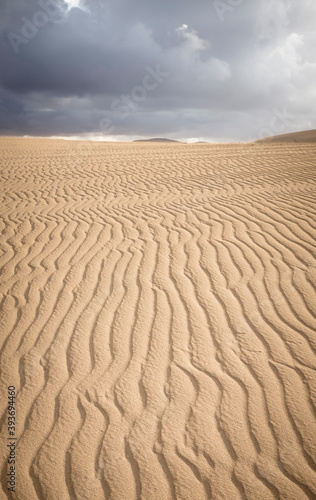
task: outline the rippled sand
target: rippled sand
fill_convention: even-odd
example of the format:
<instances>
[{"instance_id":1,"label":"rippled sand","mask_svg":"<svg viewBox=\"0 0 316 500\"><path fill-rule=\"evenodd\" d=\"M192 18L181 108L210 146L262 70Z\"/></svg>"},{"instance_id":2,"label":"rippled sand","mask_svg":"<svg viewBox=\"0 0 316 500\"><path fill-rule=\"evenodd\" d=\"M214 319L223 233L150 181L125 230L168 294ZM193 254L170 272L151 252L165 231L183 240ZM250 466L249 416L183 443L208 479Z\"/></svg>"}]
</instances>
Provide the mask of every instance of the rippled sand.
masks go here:
<instances>
[{"instance_id":1,"label":"rippled sand","mask_svg":"<svg viewBox=\"0 0 316 500\"><path fill-rule=\"evenodd\" d=\"M16 492L11 497L20 500L197 500L280 499L303 500L316 498L316 375L316 293L316 210L315 187L316 144L199 145L151 143L97 143L48 140L0 138L2 194L1 207L1 336L1 499L11 498L7 488L7 386L16 386Z\"/></svg>"}]
</instances>

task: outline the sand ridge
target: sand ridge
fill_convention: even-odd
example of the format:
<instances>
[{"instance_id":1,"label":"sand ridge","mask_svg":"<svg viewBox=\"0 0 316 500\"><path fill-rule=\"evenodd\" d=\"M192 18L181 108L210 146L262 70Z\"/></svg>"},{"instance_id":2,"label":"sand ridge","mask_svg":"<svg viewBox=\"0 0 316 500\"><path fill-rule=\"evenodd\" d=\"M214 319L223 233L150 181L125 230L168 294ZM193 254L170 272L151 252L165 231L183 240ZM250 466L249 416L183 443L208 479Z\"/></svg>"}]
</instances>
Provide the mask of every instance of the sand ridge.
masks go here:
<instances>
[{"instance_id":1,"label":"sand ridge","mask_svg":"<svg viewBox=\"0 0 316 500\"><path fill-rule=\"evenodd\" d=\"M270 142L270 143L277 142L281 142L286 143L290 142L299 143L316 143L316 129L313 130L309 130L290 133L280 135L276 135L261 139L255 142L261 142L265 143Z\"/></svg>"},{"instance_id":2,"label":"sand ridge","mask_svg":"<svg viewBox=\"0 0 316 500\"><path fill-rule=\"evenodd\" d=\"M133 500L280 499L303 500L316 498L316 376L316 350L315 173L316 147L311 144L194 145L170 143L99 143L52 140L1 138L1 234L0 275L1 327L0 345L1 391L1 499L36 500ZM17 431L17 488L11 497L7 490L7 385L16 386Z\"/></svg>"}]
</instances>

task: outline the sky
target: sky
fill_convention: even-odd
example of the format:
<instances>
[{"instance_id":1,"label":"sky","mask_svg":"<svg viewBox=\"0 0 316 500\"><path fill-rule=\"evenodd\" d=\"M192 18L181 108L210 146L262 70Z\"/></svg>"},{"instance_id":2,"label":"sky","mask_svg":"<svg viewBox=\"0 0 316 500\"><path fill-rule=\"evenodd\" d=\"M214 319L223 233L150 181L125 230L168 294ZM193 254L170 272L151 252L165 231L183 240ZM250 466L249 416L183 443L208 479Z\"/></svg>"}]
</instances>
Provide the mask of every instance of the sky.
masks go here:
<instances>
[{"instance_id":1,"label":"sky","mask_svg":"<svg viewBox=\"0 0 316 500\"><path fill-rule=\"evenodd\" d=\"M255 140L272 135L316 128L315 104L316 100L316 1L310 0L122 0L0 0L0 135L62 137L101 140L132 140L140 138L163 137L187 141L240 142Z\"/></svg>"}]
</instances>

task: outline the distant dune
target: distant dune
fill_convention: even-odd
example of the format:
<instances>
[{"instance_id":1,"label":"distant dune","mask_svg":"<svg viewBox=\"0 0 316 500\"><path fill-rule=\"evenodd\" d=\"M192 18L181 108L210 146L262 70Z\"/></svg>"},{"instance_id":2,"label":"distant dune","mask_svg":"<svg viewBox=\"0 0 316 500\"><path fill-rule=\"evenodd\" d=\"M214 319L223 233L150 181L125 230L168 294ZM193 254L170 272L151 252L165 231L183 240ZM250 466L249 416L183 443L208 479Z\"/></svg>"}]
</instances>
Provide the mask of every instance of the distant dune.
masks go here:
<instances>
[{"instance_id":1,"label":"distant dune","mask_svg":"<svg viewBox=\"0 0 316 500\"><path fill-rule=\"evenodd\" d=\"M310 500L316 498L316 336L315 183L316 144L263 144L256 148L243 144L172 144L126 143L0 138L0 180L4 188L0 196L0 500ZM16 494L8 492L9 483L16 484ZM16 457L15 470L7 461Z\"/></svg>"},{"instance_id":2,"label":"distant dune","mask_svg":"<svg viewBox=\"0 0 316 500\"><path fill-rule=\"evenodd\" d=\"M149 139L142 139L132 141L134 142L166 142L177 143L181 143L181 141L165 138L151 138Z\"/></svg>"},{"instance_id":3,"label":"distant dune","mask_svg":"<svg viewBox=\"0 0 316 500\"><path fill-rule=\"evenodd\" d=\"M273 136L262 139L256 141L254 142L260 143L265 142L263 143L272 142L283 142L306 143L311 143L316 142L316 130L307 130L309 131L304 131L291 133L280 135Z\"/></svg>"}]
</instances>

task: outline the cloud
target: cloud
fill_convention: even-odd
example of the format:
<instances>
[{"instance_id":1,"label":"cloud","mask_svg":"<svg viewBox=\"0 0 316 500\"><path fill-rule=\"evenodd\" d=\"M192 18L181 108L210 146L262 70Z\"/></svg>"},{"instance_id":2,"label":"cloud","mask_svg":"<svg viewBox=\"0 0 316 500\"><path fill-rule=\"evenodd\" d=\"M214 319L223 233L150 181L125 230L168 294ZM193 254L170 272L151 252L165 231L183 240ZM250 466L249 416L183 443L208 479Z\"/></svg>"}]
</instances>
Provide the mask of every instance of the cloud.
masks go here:
<instances>
[{"instance_id":1,"label":"cloud","mask_svg":"<svg viewBox=\"0 0 316 500\"><path fill-rule=\"evenodd\" d=\"M78 135L87 133L108 136L110 127L100 127L100 123L111 123L111 136L162 135L197 137L209 139L245 140L267 126L275 108L282 109L284 105L295 118L286 125L286 131L298 130L310 126L316 126L311 107L315 94L313 82L316 72L314 21L316 17L316 6L309 0L294 4L288 0L244 1L227 12L221 22L210 0L200 0L198 9L190 0L161 0L160 4L141 0L102 1L98 0L3 0L0 30L0 64L7 69L0 74L0 133L39 135ZM166 76L158 82L154 81L146 68L156 69L157 65ZM10 33L22 38L15 52L9 37Z\"/></svg>"},{"instance_id":2,"label":"cloud","mask_svg":"<svg viewBox=\"0 0 316 500\"><path fill-rule=\"evenodd\" d=\"M67 9L68 11L74 8L78 8L84 11L89 12L89 11L85 5L84 1L82 0L65 0L65 2L67 5Z\"/></svg>"},{"instance_id":3,"label":"cloud","mask_svg":"<svg viewBox=\"0 0 316 500\"><path fill-rule=\"evenodd\" d=\"M178 35L180 40L184 41L183 46L190 52L198 52L204 50L209 46L209 42L200 38L196 30L189 28L187 24L183 24L175 30Z\"/></svg>"}]
</instances>

